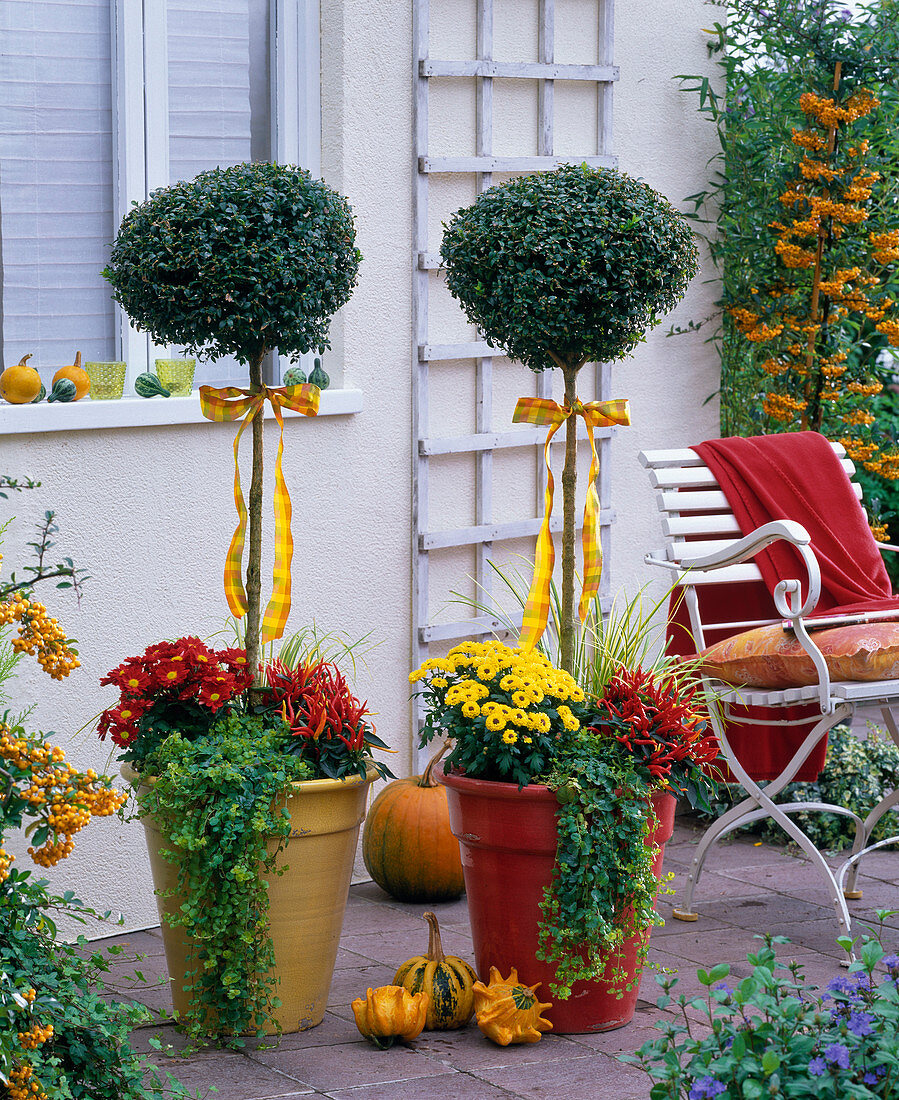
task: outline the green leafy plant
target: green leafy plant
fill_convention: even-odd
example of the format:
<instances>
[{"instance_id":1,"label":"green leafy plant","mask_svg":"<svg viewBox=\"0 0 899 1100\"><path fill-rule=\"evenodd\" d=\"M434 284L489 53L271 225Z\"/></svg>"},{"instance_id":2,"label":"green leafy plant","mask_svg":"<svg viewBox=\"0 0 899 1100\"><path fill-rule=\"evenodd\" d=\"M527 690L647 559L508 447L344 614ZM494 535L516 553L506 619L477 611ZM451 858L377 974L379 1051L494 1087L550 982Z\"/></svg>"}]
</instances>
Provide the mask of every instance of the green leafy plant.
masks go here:
<instances>
[{"instance_id":1,"label":"green leafy plant","mask_svg":"<svg viewBox=\"0 0 899 1100\"><path fill-rule=\"evenodd\" d=\"M697 268L697 249L689 226L661 195L642 183L615 171L568 165L547 173L519 178L485 191L471 207L457 211L446 226L441 250L450 291L490 343L537 372L559 366L564 376L566 407L575 410L578 372L587 361L612 361L630 353L650 326L679 301ZM571 673L576 635L574 593L575 551L576 417L567 417L563 496L561 615L561 667Z\"/></svg>"},{"instance_id":2,"label":"green leafy plant","mask_svg":"<svg viewBox=\"0 0 899 1100\"><path fill-rule=\"evenodd\" d=\"M235 1041L246 1030L258 1027L279 1003L275 996L274 954L268 923L268 893L262 873L278 873L278 856L290 831L290 820L283 803L283 792L292 781L313 778L309 764L284 752L285 727L281 718L274 727L261 716L236 713L217 719L206 736L193 742L171 733L154 756L158 774L138 800L142 812L151 815L170 846L162 852L178 869L176 894L186 899L170 924L183 928L190 945L187 980L190 997L190 1018L182 1022L191 1036Z\"/></svg>"},{"instance_id":3,"label":"green leafy plant","mask_svg":"<svg viewBox=\"0 0 899 1100\"><path fill-rule=\"evenodd\" d=\"M352 296L361 255L356 248L353 218L348 201L303 169L255 162L208 171L191 180L155 191L145 203L135 205L122 221L104 276L112 285L115 297L138 329L148 332L160 344L177 344L199 359L232 355L248 367L251 393L262 392L262 359L273 349L292 359L311 350L328 348L328 319ZM248 505L249 516L246 644L249 667L256 672L259 652L263 417L253 416L253 474Z\"/></svg>"},{"instance_id":4,"label":"green leafy plant","mask_svg":"<svg viewBox=\"0 0 899 1100\"><path fill-rule=\"evenodd\" d=\"M49 743L44 734L29 734L22 726L0 722L0 1094L11 1100L146 1100L165 1096L191 1096L168 1074L165 1081L129 1044L129 1033L151 1019L151 1012L140 1005L107 1000L101 975L109 969L108 955L98 951L85 956L86 939L71 944L60 940L53 917L58 910L82 922L98 915L69 893L56 897L49 892L47 880L33 880L31 871L18 869L2 846L9 831L27 826L32 860L42 867L52 867L72 851L74 836L97 816L109 815L124 802L124 795L112 788L110 780L89 770L82 773L67 763L63 751Z\"/></svg>"},{"instance_id":5,"label":"green leafy plant","mask_svg":"<svg viewBox=\"0 0 899 1100\"><path fill-rule=\"evenodd\" d=\"M763 947L747 956L753 972L731 988L725 981L731 971L727 963L697 971L700 982L709 990L705 996L690 998L676 994L677 978L657 977L664 991L657 1005L665 1009L673 1003L680 1009L680 1020L657 1025L664 1034L642 1046L635 1055L619 1055L619 1059L639 1065L651 1076L650 1100L760 1100L764 1097L811 1098L822 1100L884 1100L896 1096L899 1079L899 956L885 952L879 936L865 937L847 975L832 979L823 994L807 982L800 961L781 962L773 947L788 940L766 934ZM839 944L848 950L853 941L842 937Z\"/></svg>"}]
</instances>

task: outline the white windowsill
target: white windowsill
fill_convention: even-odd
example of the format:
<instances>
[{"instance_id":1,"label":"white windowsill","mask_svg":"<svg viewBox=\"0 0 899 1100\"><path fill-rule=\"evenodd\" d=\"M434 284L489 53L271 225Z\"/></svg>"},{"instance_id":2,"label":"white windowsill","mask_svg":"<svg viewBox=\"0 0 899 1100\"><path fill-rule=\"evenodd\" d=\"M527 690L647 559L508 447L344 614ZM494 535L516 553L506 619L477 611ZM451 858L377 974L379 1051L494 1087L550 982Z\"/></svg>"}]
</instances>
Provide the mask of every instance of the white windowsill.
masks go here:
<instances>
[{"instance_id":1,"label":"white windowsill","mask_svg":"<svg viewBox=\"0 0 899 1100\"><path fill-rule=\"evenodd\" d=\"M152 398L127 397L122 399L93 401L88 398L75 402L28 405L0 404L0 435L187 424L208 422L200 410L199 397L196 392L186 397ZM359 413L363 407L363 392L353 388L322 391L318 417ZM302 414L285 409L284 418L301 418ZM268 402L264 411L267 418L274 418Z\"/></svg>"}]
</instances>

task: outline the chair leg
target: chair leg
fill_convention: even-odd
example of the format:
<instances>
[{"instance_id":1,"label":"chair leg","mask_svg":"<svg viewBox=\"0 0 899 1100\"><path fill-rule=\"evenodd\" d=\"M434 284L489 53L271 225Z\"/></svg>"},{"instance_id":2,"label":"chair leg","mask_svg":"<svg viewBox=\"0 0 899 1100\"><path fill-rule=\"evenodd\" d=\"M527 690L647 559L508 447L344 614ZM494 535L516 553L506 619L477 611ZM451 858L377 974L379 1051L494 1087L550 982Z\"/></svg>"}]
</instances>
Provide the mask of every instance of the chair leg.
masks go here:
<instances>
[{"instance_id":1,"label":"chair leg","mask_svg":"<svg viewBox=\"0 0 899 1100\"><path fill-rule=\"evenodd\" d=\"M849 934L850 918L841 889L824 858L804 832L772 800L792 779L821 738L835 725L852 715L852 706L841 703L832 714L822 715L780 775L762 787L750 777L735 756L728 742L724 723L716 708L711 708L710 717L725 760L731 771L747 792L747 797L710 825L699 841L684 888L683 907L672 910L675 919L693 921L699 918L693 908L693 892L700 877L705 859L711 846L729 832L750 821L768 818L778 823L809 857L825 878L834 908L841 936Z\"/></svg>"},{"instance_id":2,"label":"chair leg","mask_svg":"<svg viewBox=\"0 0 899 1100\"><path fill-rule=\"evenodd\" d=\"M853 900L860 899L863 895L862 889L857 888L857 877L862 856L868 849L870 839L877 824L887 811L899 803L899 788L896 788L879 802L867 816L863 824L863 831L857 830L854 843L843 872L846 876L844 896ZM881 714L885 725L894 743L899 747L899 728L892 707L882 707Z\"/></svg>"}]
</instances>

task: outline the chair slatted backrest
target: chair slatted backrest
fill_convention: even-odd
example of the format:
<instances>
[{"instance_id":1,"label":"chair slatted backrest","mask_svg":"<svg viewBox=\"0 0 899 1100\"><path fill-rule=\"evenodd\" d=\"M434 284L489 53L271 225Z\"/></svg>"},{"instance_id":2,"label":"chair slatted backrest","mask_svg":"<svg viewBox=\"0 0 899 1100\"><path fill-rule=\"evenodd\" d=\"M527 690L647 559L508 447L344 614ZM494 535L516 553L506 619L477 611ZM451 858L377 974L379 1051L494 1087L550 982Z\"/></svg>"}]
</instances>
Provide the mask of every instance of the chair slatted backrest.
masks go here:
<instances>
[{"instance_id":1,"label":"chair slatted backrest","mask_svg":"<svg viewBox=\"0 0 899 1100\"><path fill-rule=\"evenodd\" d=\"M727 499L710 470L695 451L686 449L644 451L639 454L640 463L648 469L652 486L658 490L657 497L666 543L664 548L651 556L673 562L678 562L724 549L742 535ZM757 565L750 561L709 571L691 570L678 576L677 584L697 587L727 583L762 583L762 575ZM856 469L841 444L832 442L832 447L851 480ZM777 620L773 617L768 620L756 620L726 624L741 629ZM861 486L852 482L855 495L861 500Z\"/></svg>"}]
</instances>

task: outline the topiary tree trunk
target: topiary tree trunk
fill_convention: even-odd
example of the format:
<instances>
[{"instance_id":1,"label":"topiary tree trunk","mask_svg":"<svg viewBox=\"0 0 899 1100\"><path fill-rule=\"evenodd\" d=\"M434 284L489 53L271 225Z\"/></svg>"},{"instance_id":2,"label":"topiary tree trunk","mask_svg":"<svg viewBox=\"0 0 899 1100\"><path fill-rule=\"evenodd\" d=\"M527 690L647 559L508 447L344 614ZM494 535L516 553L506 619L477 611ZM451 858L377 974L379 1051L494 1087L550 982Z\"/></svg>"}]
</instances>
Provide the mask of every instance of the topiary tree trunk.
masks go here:
<instances>
[{"instance_id":1,"label":"topiary tree trunk","mask_svg":"<svg viewBox=\"0 0 899 1100\"><path fill-rule=\"evenodd\" d=\"M264 410L260 410L252 423L252 472L248 503L248 556L246 574L247 609L245 639L248 667L255 670L254 688L263 686L262 675L259 666L260 647L261 561L262 528ZM256 394L263 390L262 365L267 349L263 347L259 354L249 362L250 392Z\"/></svg>"},{"instance_id":2,"label":"topiary tree trunk","mask_svg":"<svg viewBox=\"0 0 899 1100\"><path fill-rule=\"evenodd\" d=\"M562 565L560 666L573 675L575 662L574 656L577 625L575 606L575 550L578 417L572 414L566 421L565 460L562 476L563 502ZM565 390L565 405L572 409L577 399L576 386L580 364L574 366L566 363L562 365Z\"/></svg>"}]
</instances>

